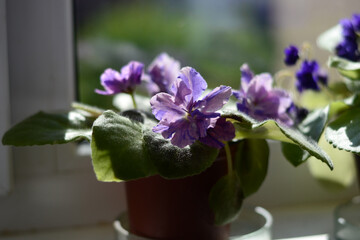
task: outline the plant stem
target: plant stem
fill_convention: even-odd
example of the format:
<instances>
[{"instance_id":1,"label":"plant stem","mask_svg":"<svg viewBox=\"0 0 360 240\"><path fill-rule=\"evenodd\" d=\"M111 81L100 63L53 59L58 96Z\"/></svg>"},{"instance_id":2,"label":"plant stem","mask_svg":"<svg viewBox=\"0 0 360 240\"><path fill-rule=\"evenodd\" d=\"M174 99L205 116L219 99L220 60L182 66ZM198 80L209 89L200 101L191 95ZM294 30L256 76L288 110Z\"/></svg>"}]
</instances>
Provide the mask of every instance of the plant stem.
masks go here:
<instances>
[{"instance_id":1,"label":"plant stem","mask_svg":"<svg viewBox=\"0 0 360 240\"><path fill-rule=\"evenodd\" d=\"M231 174L233 170L233 167L231 153L230 148L228 144L228 142L225 142L224 148L225 148L226 155L227 159L228 170L228 174Z\"/></svg>"},{"instance_id":2,"label":"plant stem","mask_svg":"<svg viewBox=\"0 0 360 240\"><path fill-rule=\"evenodd\" d=\"M90 114L95 117L97 117L101 115L101 114L105 111L99 108L95 107L94 107L84 104L76 102L73 102L71 105L72 108L84 111Z\"/></svg>"},{"instance_id":3,"label":"plant stem","mask_svg":"<svg viewBox=\"0 0 360 240\"><path fill-rule=\"evenodd\" d=\"M137 109L137 105L135 99L134 93L132 92L131 91L130 96L131 96L134 108L135 109Z\"/></svg>"},{"instance_id":4,"label":"plant stem","mask_svg":"<svg viewBox=\"0 0 360 240\"><path fill-rule=\"evenodd\" d=\"M312 53L312 45L308 42L304 42L302 46L302 48L304 56L301 56L308 60L310 60Z\"/></svg>"}]
</instances>

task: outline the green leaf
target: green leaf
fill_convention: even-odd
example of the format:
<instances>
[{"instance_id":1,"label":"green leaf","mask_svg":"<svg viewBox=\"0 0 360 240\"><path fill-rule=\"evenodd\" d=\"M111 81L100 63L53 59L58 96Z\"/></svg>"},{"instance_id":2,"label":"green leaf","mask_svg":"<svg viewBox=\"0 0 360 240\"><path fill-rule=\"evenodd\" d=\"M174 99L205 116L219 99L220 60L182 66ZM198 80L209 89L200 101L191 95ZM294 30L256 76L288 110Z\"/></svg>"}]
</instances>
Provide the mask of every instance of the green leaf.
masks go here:
<instances>
[{"instance_id":1,"label":"green leaf","mask_svg":"<svg viewBox=\"0 0 360 240\"><path fill-rule=\"evenodd\" d=\"M354 156L352 153L340 150L335 148L330 144L326 140L324 134L320 138L319 144L330 156L334 163L334 170L332 171L319 165L319 161L314 161L316 159L310 158L308 162L308 166L311 174L315 179L319 181L321 185L327 189L334 191L335 190L342 190L347 188L353 183L356 178L356 169L354 160Z\"/></svg>"},{"instance_id":2,"label":"green leaf","mask_svg":"<svg viewBox=\"0 0 360 240\"><path fill-rule=\"evenodd\" d=\"M297 145L289 143L283 142L281 144L281 149L284 156L292 165L296 167L300 165L307 160L310 156L310 154L306 151L302 149Z\"/></svg>"},{"instance_id":3,"label":"green leaf","mask_svg":"<svg viewBox=\"0 0 360 240\"><path fill-rule=\"evenodd\" d=\"M215 224L219 225L223 225L231 222L236 219L241 209L242 204L244 197L241 189L240 180L235 171L223 177L215 184L211 190L209 197L209 204L214 214Z\"/></svg>"},{"instance_id":4,"label":"green leaf","mask_svg":"<svg viewBox=\"0 0 360 240\"><path fill-rule=\"evenodd\" d=\"M360 62L353 62L346 59L340 58L335 56L331 56L328 61L328 63L329 67L333 67L338 69L339 73L343 76L351 80L360 80Z\"/></svg>"},{"instance_id":5,"label":"green leaf","mask_svg":"<svg viewBox=\"0 0 360 240\"><path fill-rule=\"evenodd\" d=\"M93 123L93 131L91 144L93 167L99 181L117 181L135 179L155 175L157 172L150 158L145 154L143 136L142 124L119 115L111 111L106 111Z\"/></svg>"},{"instance_id":6,"label":"green leaf","mask_svg":"<svg viewBox=\"0 0 360 240\"><path fill-rule=\"evenodd\" d=\"M210 167L217 156L219 151L216 149L197 142L196 142L189 147L181 148L173 145L169 140L165 139L159 134L154 133L150 130L144 131L144 145L147 151L146 155L150 158L156 167L159 174L166 178L179 178L199 174L207 168Z\"/></svg>"},{"instance_id":7,"label":"green leaf","mask_svg":"<svg viewBox=\"0 0 360 240\"><path fill-rule=\"evenodd\" d=\"M91 144L93 164L97 178L101 181L114 181L129 180L159 174L166 178L179 178L199 174L211 165L218 155L218 150L204 145L200 143L195 143L190 147L180 148L171 144L169 140L164 138L159 134L152 132L150 127L152 123L142 112L126 111L123 116L117 114L111 111L106 111L94 122L92 140ZM144 124L141 123L144 118Z\"/></svg>"},{"instance_id":8,"label":"green leaf","mask_svg":"<svg viewBox=\"0 0 360 240\"><path fill-rule=\"evenodd\" d=\"M88 116L97 117L101 115L105 110L103 109L88 105L89 104L85 104L77 102L73 102L71 105L71 107L75 109L84 113L84 115Z\"/></svg>"},{"instance_id":9,"label":"green leaf","mask_svg":"<svg viewBox=\"0 0 360 240\"><path fill-rule=\"evenodd\" d=\"M338 118L329 124L325 132L327 141L340 150L344 150L359 154L360 152L360 107L355 107L349 109L341 114Z\"/></svg>"},{"instance_id":10,"label":"green leaf","mask_svg":"<svg viewBox=\"0 0 360 240\"><path fill-rule=\"evenodd\" d=\"M345 84L349 91L356 93L359 93L360 91L360 81L357 81L349 79L345 77L343 77L343 80Z\"/></svg>"},{"instance_id":11,"label":"green leaf","mask_svg":"<svg viewBox=\"0 0 360 240\"><path fill-rule=\"evenodd\" d=\"M311 155L317 158L325 163L332 169L333 167L332 163L328 155L319 147L315 141L310 138L306 136L298 130L288 127L275 121L270 119L265 121L259 122L243 113L238 112L237 114L225 114L221 116L231 119L235 127L236 131L236 139L252 138L269 139L278 140L284 142L292 143L298 145L302 149L307 151ZM244 124L246 121L248 125ZM249 124L252 127L248 127Z\"/></svg>"},{"instance_id":12,"label":"green leaf","mask_svg":"<svg viewBox=\"0 0 360 240\"><path fill-rule=\"evenodd\" d=\"M2 141L3 145L26 146L50 144L61 144L84 139L90 140L91 136L91 131L88 120L85 116L75 111L68 112L70 113L54 114L40 112L27 118L14 126L4 134Z\"/></svg>"},{"instance_id":13,"label":"green leaf","mask_svg":"<svg viewBox=\"0 0 360 240\"><path fill-rule=\"evenodd\" d=\"M329 92L327 91L318 91L306 90L301 94L300 99L299 105L309 110L314 110L325 107L326 106L333 100L329 94Z\"/></svg>"},{"instance_id":14,"label":"green leaf","mask_svg":"<svg viewBox=\"0 0 360 240\"><path fill-rule=\"evenodd\" d=\"M254 193L259 189L265 178L267 173L268 166L269 152L269 148L266 140L260 139L244 139L238 144L237 151L235 157L235 168L239 177L242 187L245 198L246 197Z\"/></svg>"},{"instance_id":15,"label":"green leaf","mask_svg":"<svg viewBox=\"0 0 360 240\"><path fill-rule=\"evenodd\" d=\"M340 25L336 25L320 35L317 40L317 46L321 48L329 51L333 53L338 43L340 43L342 39L342 29Z\"/></svg>"},{"instance_id":16,"label":"green leaf","mask_svg":"<svg viewBox=\"0 0 360 240\"><path fill-rule=\"evenodd\" d=\"M328 120L329 106L312 112L303 120L303 121L298 127L301 132L312 139L317 143ZM303 150L298 146L293 144L287 143L282 143L281 145L283 154L288 161L294 166L298 166L304 162L310 157L309 153Z\"/></svg>"},{"instance_id":17,"label":"green leaf","mask_svg":"<svg viewBox=\"0 0 360 240\"><path fill-rule=\"evenodd\" d=\"M355 103L357 98L353 97L340 101L335 101L330 104L324 108L316 110L310 113L303 121L298 127L301 132L305 135L309 137L316 142L318 142L323 131L329 119L340 112L346 110L351 105ZM306 161L310 156L310 154L302 149L298 146L293 144L283 142L281 145L283 154L288 161L295 166L299 165Z\"/></svg>"}]
</instances>

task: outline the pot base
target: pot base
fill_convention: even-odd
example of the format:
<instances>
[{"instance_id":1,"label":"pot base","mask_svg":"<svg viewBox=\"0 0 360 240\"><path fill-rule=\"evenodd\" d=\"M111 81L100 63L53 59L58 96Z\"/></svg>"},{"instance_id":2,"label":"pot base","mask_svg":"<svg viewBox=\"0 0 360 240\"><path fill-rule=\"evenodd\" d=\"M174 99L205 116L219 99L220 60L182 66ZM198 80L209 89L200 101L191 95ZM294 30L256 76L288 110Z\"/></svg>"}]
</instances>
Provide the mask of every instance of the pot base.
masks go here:
<instances>
[{"instance_id":1,"label":"pot base","mask_svg":"<svg viewBox=\"0 0 360 240\"><path fill-rule=\"evenodd\" d=\"M240 214L239 218L231 224L230 240L270 240L271 238L272 216L268 211L263 208L259 207L245 207ZM120 217L114 222L114 226L116 233L116 240L154 240L156 239L147 238L139 236L133 234L128 231L129 227L128 217L126 211L120 215Z\"/></svg>"}]
</instances>

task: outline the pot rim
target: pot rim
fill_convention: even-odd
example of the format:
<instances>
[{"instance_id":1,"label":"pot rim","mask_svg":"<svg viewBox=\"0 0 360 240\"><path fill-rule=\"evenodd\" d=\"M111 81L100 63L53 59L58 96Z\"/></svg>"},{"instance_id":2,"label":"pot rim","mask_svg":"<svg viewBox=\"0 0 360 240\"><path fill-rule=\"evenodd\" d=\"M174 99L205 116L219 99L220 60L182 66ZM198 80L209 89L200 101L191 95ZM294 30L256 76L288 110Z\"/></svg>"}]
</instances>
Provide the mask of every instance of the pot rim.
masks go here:
<instances>
[{"instance_id":1,"label":"pot rim","mask_svg":"<svg viewBox=\"0 0 360 240\"><path fill-rule=\"evenodd\" d=\"M264 208L259 206L252 207L250 206L243 207L249 210L250 209L255 213L264 218L264 224L256 230L252 232L248 233L244 235L241 235L241 240L242 238L246 239L248 237L255 236L262 233L263 232L268 232L270 235L273 222L273 218L270 212ZM119 216L113 223L113 225L119 236L125 237L124 240L126 239L131 240L154 240L148 238L135 235L131 233L127 230L128 228L128 224L127 213L128 212L124 211ZM230 231L230 238L228 239L239 239L239 235L235 234Z\"/></svg>"}]
</instances>

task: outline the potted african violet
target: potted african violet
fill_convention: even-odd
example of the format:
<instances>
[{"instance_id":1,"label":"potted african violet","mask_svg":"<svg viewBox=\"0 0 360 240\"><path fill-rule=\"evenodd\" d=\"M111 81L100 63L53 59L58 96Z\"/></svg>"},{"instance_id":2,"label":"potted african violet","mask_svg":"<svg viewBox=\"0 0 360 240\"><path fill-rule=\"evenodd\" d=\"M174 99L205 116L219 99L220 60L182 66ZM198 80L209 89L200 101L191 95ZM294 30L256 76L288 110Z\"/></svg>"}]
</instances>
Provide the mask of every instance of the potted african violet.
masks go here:
<instances>
[{"instance_id":1,"label":"potted african violet","mask_svg":"<svg viewBox=\"0 0 360 240\"><path fill-rule=\"evenodd\" d=\"M296 106L288 93L274 85L273 77L267 73L255 75L246 63L241 68L240 89L235 89L222 85L212 90L207 90L207 83L193 67L180 67L180 63L165 53L158 56L146 69L141 62L131 61L119 71L107 68L100 78L104 90L96 89L97 94L110 95L117 95L115 105L121 108L117 110L103 110L79 103L74 103L70 111L62 113L50 113L40 112L13 126L2 138L3 144L17 146L52 144L60 144L85 140L90 142L93 168L98 180L106 182L118 182L125 181L128 204L129 229L131 233L148 238L161 239L228 239L229 225L238 216L245 198L256 192L264 181L267 171L269 155L269 149L266 138L287 143L284 147L285 156L295 167L313 155L332 169L333 165L327 154L320 148L315 140L301 132L298 127L301 121L306 115L301 107ZM135 89L141 86L149 91L150 97L135 95ZM134 107L123 106L125 97L130 99ZM298 151L304 153L300 157Z\"/></svg>"}]
</instances>

